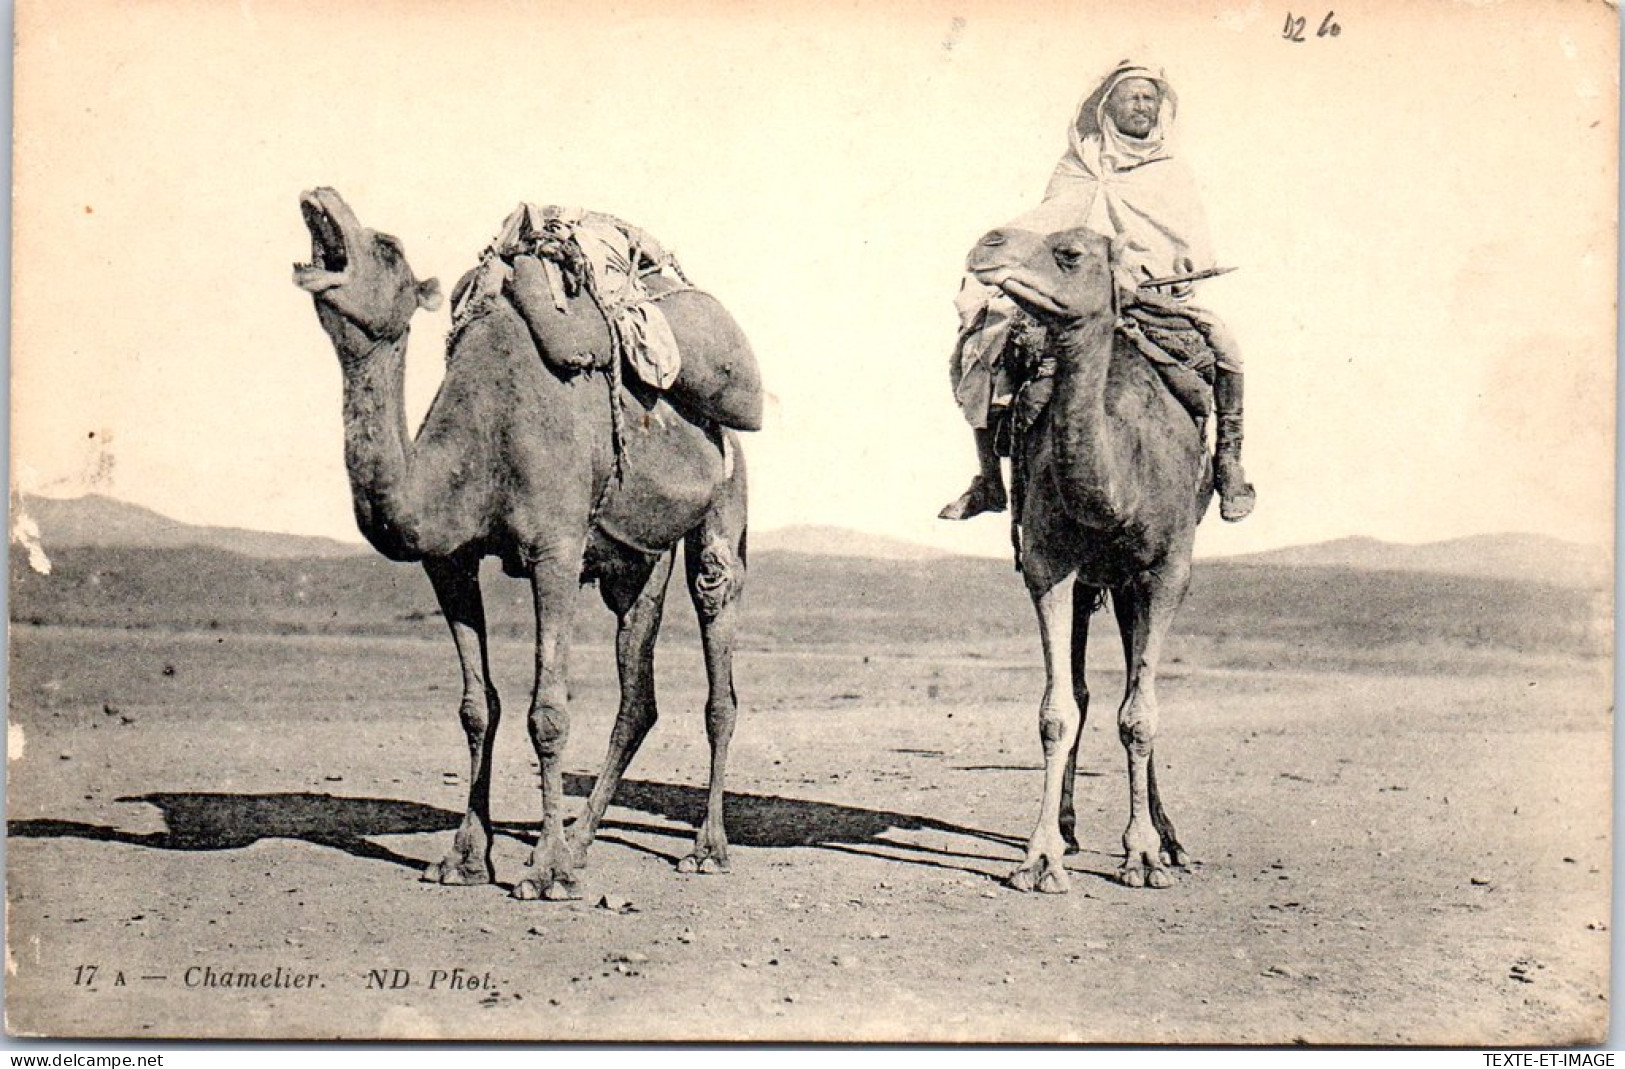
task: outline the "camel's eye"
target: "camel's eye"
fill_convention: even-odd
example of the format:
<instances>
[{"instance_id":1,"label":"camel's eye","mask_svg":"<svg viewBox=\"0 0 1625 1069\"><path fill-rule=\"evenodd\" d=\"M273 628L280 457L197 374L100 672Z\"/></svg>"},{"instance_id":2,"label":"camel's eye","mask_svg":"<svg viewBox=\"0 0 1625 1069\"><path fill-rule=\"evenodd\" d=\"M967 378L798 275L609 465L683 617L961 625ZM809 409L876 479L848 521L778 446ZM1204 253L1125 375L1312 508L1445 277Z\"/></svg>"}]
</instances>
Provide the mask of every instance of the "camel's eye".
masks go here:
<instances>
[{"instance_id":1,"label":"camel's eye","mask_svg":"<svg viewBox=\"0 0 1625 1069\"><path fill-rule=\"evenodd\" d=\"M1057 246L1054 252L1054 257L1058 266L1067 271L1075 270L1084 260L1085 253L1082 248L1072 245Z\"/></svg>"}]
</instances>

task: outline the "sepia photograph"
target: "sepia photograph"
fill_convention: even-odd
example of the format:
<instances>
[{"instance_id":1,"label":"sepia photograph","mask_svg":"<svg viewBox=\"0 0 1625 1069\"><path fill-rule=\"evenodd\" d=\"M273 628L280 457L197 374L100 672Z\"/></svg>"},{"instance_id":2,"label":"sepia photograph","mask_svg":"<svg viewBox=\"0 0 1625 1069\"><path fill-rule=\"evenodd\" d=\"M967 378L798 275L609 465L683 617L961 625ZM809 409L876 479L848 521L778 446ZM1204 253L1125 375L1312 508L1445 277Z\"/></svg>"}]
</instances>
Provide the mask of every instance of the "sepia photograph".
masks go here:
<instances>
[{"instance_id":1,"label":"sepia photograph","mask_svg":"<svg viewBox=\"0 0 1625 1069\"><path fill-rule=\"evenodd\" d=\"M755 2L17 0L14 12L5 1019L12 1040L389 1040L1554 1048L1607 1043L1611 1022L1619 11L1598 0L1108 3L1104 0Z\"/></svg>"}]
</instances>

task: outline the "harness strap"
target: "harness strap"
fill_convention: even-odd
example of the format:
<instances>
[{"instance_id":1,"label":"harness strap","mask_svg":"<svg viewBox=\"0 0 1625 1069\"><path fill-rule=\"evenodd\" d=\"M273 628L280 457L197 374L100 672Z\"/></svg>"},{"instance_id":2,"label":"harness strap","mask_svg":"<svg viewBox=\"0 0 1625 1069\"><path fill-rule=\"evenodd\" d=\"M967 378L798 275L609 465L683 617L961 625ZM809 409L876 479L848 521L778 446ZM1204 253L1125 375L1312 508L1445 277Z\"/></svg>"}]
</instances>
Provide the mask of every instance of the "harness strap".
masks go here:
<instances>
[{"instance_id":1,"label":"harness strap","mask_svg":"<svg viewBox=\"0 0 1625 1069\"><path fill-rule=\"evenodd\" d=\"M592 270L582 270L580 283L603 317L610 336L612 356L608 370L614 470L613 482L620 482L623 476L624 449L625 445L621 396L623 381L623 367L626 342L617 316L605 305Z\"/></svg>"}]
</instances>

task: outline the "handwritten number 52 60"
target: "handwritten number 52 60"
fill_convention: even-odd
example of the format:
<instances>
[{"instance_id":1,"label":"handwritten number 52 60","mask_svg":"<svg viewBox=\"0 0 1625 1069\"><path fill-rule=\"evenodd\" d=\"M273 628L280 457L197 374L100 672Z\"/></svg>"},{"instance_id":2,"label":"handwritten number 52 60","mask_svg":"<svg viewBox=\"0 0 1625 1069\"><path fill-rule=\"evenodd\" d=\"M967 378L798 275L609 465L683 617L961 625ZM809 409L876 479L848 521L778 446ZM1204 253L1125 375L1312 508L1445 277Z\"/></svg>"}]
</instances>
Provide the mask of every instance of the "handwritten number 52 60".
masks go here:
<instances>
[{"instance_id":1,"label":"handwritten number 52 60","mask_svg":"<svg viewBox=\"0 0 1625 1069\"><path fill-rule=\"evenodd\" d=\"M1301 43L1305 41L1304 33L1307 27L1306 19L1301 16L1295 16L1288 12L1282 37L1286 40ZM1334 20L1335 12L1328 11L1319 26L1315 37L1338 37L1341 32L1341 26Z\"/></svg>"}]
</instances>

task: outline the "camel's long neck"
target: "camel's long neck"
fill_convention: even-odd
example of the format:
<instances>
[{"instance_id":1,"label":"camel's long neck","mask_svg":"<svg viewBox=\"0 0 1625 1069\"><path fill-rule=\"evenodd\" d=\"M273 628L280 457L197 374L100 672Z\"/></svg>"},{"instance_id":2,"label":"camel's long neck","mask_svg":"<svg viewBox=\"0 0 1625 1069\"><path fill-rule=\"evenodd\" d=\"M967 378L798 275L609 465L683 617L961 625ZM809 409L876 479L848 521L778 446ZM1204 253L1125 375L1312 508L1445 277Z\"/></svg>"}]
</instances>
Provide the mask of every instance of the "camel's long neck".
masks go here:
<instances>
[{"instance_id":1,"label":"camel's long neck","mask_svg":"<svg viewBox=\"0 0 1625 1069\"><path fill-rule=\"evenodd\" d=\"M1057 346L1057 366L1051 418L1056 474L1071 510L1080 522L1090 526L1114 526L1124 521L1130 509L1131 482L1125 476L1106 409L1106 391L1112 359L1114 319L1108 314L1050 330L1053 343Z\"/></svg>"},{"instance_id":2,"label":"camel's long neck","mask_svg":"<svg viewBox=\"0 0 1625 1069\"><path fill-rule=\"evenodd\" d=\"M411 559L417 555L415 549L418 518L411 497L411 451L404 411L404 370L407 335L375 344L369 349L343 360L345 457L352 490L354 512L361 532L373 546L392 559Z\"/></svg>"}]
</instances>

